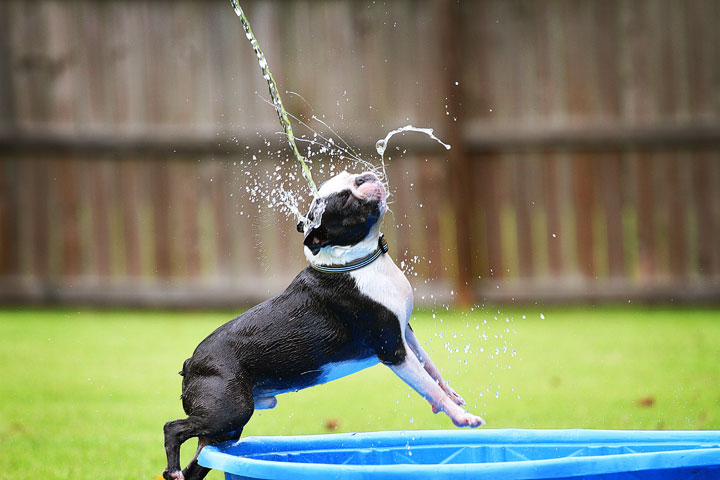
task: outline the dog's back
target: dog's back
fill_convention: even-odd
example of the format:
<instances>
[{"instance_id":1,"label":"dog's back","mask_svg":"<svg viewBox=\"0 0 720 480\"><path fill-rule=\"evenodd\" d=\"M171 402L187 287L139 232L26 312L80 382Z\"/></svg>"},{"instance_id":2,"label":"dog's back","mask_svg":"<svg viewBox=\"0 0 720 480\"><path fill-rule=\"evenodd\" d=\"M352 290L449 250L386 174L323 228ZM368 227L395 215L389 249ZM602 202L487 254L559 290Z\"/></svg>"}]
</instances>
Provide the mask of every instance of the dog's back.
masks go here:
<instances>
[{"instance_id":1,"label":"dog's back","mask_svg":"<svg viewBox=\"0 0 720 480\"><path fill-rule=\"evenodd\" d=\"M183 368L183 399L186 412L189 416L204 406L198 397L205 393L203 377L208 377L210 382L215 377L251 384L254 398L261 398L297 390L338 378L340 373L349 374L377 363L379 358L389 362L402 339L398 320L388 309L362 294L349 274L337 275L329 277L308 267L300 273L283 293L255 307L220 327L201 342Z\"/></svg>"}]
</instances>

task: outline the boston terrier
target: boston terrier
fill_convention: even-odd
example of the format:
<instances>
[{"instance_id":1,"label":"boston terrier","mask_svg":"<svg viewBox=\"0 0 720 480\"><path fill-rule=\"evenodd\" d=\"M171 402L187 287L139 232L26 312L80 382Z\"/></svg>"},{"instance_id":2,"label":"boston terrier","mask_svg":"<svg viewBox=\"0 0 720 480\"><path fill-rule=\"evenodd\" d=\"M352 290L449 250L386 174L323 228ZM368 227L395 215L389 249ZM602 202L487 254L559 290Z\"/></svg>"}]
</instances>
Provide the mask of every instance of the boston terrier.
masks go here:
<instances>
[{"instance_id":1,"label":"boston terrier","mask_svg":"<svg viewBox=\"0 0 720 480\"><path fill-rule=\"evenodd\" d=\"M297 226L304 235L304 251L310 265L299 273L286 290L218 328L199 344L182 368L182 404L188 417L165 423L164 430L168 466L162 475L167 480L202 479L210 470L197 464L197 454L184 470L180 471L180 445L191 437L198 437L198 454L204 446L238 437L256 409L271 409L277 404L276 396L334 380L382 362L431 404L434 413L445 412L456 426L476 427L484 423L484 419L466 412L464 400L449 386L427 354L408 323L413 306L413 293L409 282L387 253L387 244L380 232L381 221L387 210L387 192L381 180L373 173L351 174L344 171L323 184L308 213L308 223Z\"/></svg>"}]
</instances>

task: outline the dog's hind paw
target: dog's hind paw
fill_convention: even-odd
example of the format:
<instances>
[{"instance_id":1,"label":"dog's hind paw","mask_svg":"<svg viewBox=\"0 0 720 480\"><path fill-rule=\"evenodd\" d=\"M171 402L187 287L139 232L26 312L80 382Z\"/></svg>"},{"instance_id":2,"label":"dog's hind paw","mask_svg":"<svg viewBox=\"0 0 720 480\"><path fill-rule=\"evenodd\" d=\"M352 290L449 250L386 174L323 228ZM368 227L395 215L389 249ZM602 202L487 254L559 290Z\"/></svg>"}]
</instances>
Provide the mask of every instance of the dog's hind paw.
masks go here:
<instances>
[{"instance_id":1,"label":"dog's hind paw","mask_svg":"<svg viewBox=\"0 0 720 480\"><path fill-rule=\"evenodd\" d=\"M163 475L162 475L165 480L184 480L184 476L182 472L183 471L178 470L174 471L175 472L170 473L167 468L163 471Z\"/></svg>"}]
</instances>

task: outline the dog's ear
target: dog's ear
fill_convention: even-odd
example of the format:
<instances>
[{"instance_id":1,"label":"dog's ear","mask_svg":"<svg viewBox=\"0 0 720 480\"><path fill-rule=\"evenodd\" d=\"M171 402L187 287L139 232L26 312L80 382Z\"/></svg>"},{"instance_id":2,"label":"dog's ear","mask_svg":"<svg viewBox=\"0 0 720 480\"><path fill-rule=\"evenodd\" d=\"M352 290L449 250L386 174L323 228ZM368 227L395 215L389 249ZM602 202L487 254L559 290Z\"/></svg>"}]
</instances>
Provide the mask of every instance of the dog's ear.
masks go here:
<instances>
[{"instance_id":1,"label":"dog's ear","mask_svg":"<svg viewBox=\"0 0 720 480\"><path fill-rule=\"evenodd\" d=\"M310 249L313 255L317 255L321 248L329 244L328 243L327 233L322 225L317 227L313 228L307 233L303 243L306 246Z\"/></svg>"}]
</instances>

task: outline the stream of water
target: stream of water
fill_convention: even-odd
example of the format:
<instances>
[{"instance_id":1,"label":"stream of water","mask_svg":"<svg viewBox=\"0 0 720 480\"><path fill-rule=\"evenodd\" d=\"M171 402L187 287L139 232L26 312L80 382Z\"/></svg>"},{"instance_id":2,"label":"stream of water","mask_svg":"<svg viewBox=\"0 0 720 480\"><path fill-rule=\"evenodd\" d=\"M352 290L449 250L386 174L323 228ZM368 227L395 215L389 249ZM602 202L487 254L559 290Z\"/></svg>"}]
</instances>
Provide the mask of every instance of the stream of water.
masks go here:
<instances>
[{"instance_id":1,"label":"stream of water","mask_svg":"<svg viewBox=\"0 0 720 480\"><path fill-rule=\"evenodd\" d=\"M317 188L306 160L299 151L295 139L294 133L286 111L283 104L275 81L268 64L256 38L253 33L250 24L237 0L230 0L236 14L241 20L245 34L251 45L257 57L259 65L261 69L263 77L267 82L272 102L286 137L295 157L301 165L302 174L311 189L313 196L317 196Z\"/></svg>"},{"instance_id":2,"label":"stream of water","mask_svg":"<svg viewBox=\"0 0 720 480\"><path fill-rule=\"evenodd\" d=\"M309 159L301 154L297 144L290 120L290 116L285 109L275 80L271 72L267 61L238 0L229 0L236 14L241 20L244 32L257 58L263 77L267 82L272 104L275 110L293 154L300 165L302 174L308 185L314 198L317 198L318 190L312 176ZM396 134L412 131L425 134L449 150L451 146L445 143L435 136L432 128L421 128L408 125L388 132L384 138L377 141L376 150L380 157L383 181L389 189L389 185L384 153L390 140ZM321 153L337 148L353 159L356 164L376 170L375 166L364 160L341 138L346 147L335 145L332 137L327 138L315 132L315 139L296 139L316 146L319 142L317 137L320 136L320 143L325 142L321 149ZM302 217L296 207L297 201L293 201L291 192L288 192L284 187L278 189L281 199L290 200L287 209L294 212L298 217ZM313 115L313 119L321 123L331 131L335 133L326 123Z\"/></svg>"},{"instance_id":3,"label":"stream of water","mask_svg":"<svg viewBox=\"0 0 720 480\"><path fill-rule=\"evenodd\" d=\"M439 143L447 150L451 150L451 145L445 143L434 135L432 128L423 128L415 127L411 125L406 125L408 126L401 127L391 131L382 139L378 140L375 145L377 153L380 155L383 175L386 183L388 179L384 157L385 152L389 142L392 137L397 134L409 131L423 133Z\"/></svg>"},{"instance_id":4,"label":"stream of water","mask_svg":"<svg viewBox=\"0 0 720 480\"><path fill-rule=\"evenodd\" d=\"M409 125L392 130L374 144L380 161L379 166L365 160L324 121L313 114L312 121L318 122L333 134L326 135L313 129L310 125L288 113L285 109L268 63L244 13L237 0L230 0L255 54L263 76L267 83L272 105L276 112L286 139L300 168L314 201L318 201L318 189L312 177L311 166L315 163L317 173L328 176L338 173L334 159L346 164L349 160L352 167L381 174L387 190L391 193L384 155L393 136L407 132L423 133L449 151L452 147L435 136L432 128L422 128ZM447 333L436 323L438 330L434 335L452 357L458 354L457 364L467 364L467 356L486 356L486 361L498 370L509 369L510 365L503 362L502 358L515 357L516 353L509 338L516 333L511 318L502 315L500 311L489 320L478 321L478 310L485 310L485 306L476 306L463 314L467 317L464 330ZM249 170L243 171L247 179L246 191L253 203L260 203L269 209L277 210L307 222L298 207L300 199L306 197L307 191L298 191L293 185L296 179L295 175L284 171L285 159L281 151L277 151L278 164L259 175L253 175ZM416 257L400 262L400 266L407 276L417 276L413 264L429 259ZM438 304L431 293L430 298L434 306L431 311L432 318L442 323L444 319L436 316L436 312L450 311L450 304ZM314 133L311 137L295 137L290 120L291 119ZM490 383L484 390L489 396L500 397L500 387L493 380L493 372L489 371ZM479 347L479 351L471 351L472 339L479 337L485 342L495 343L494 348L489 345ZM477 401L484 395L481 391L476 393L472 406L478 410ZM254 162L244 165L259 168L260 164L255 155L251 155ZM306 155L301 154L298 143L304 144ZM321 223L321 216L316 213L314 224ZM407 251L398 253L398 258L410 255ZM298 93L286 92L297 96L306 101ZM335 142L332 135L336 136L341 142ZM424 279L426 284L435 278ZM271 142L265 141L265 145L269 147ZM311 160L320 157L316 163ZM450 297L455 293L451 289ZM267 156L274 156L268 151Z\"/></svg>"}]
</instances>

